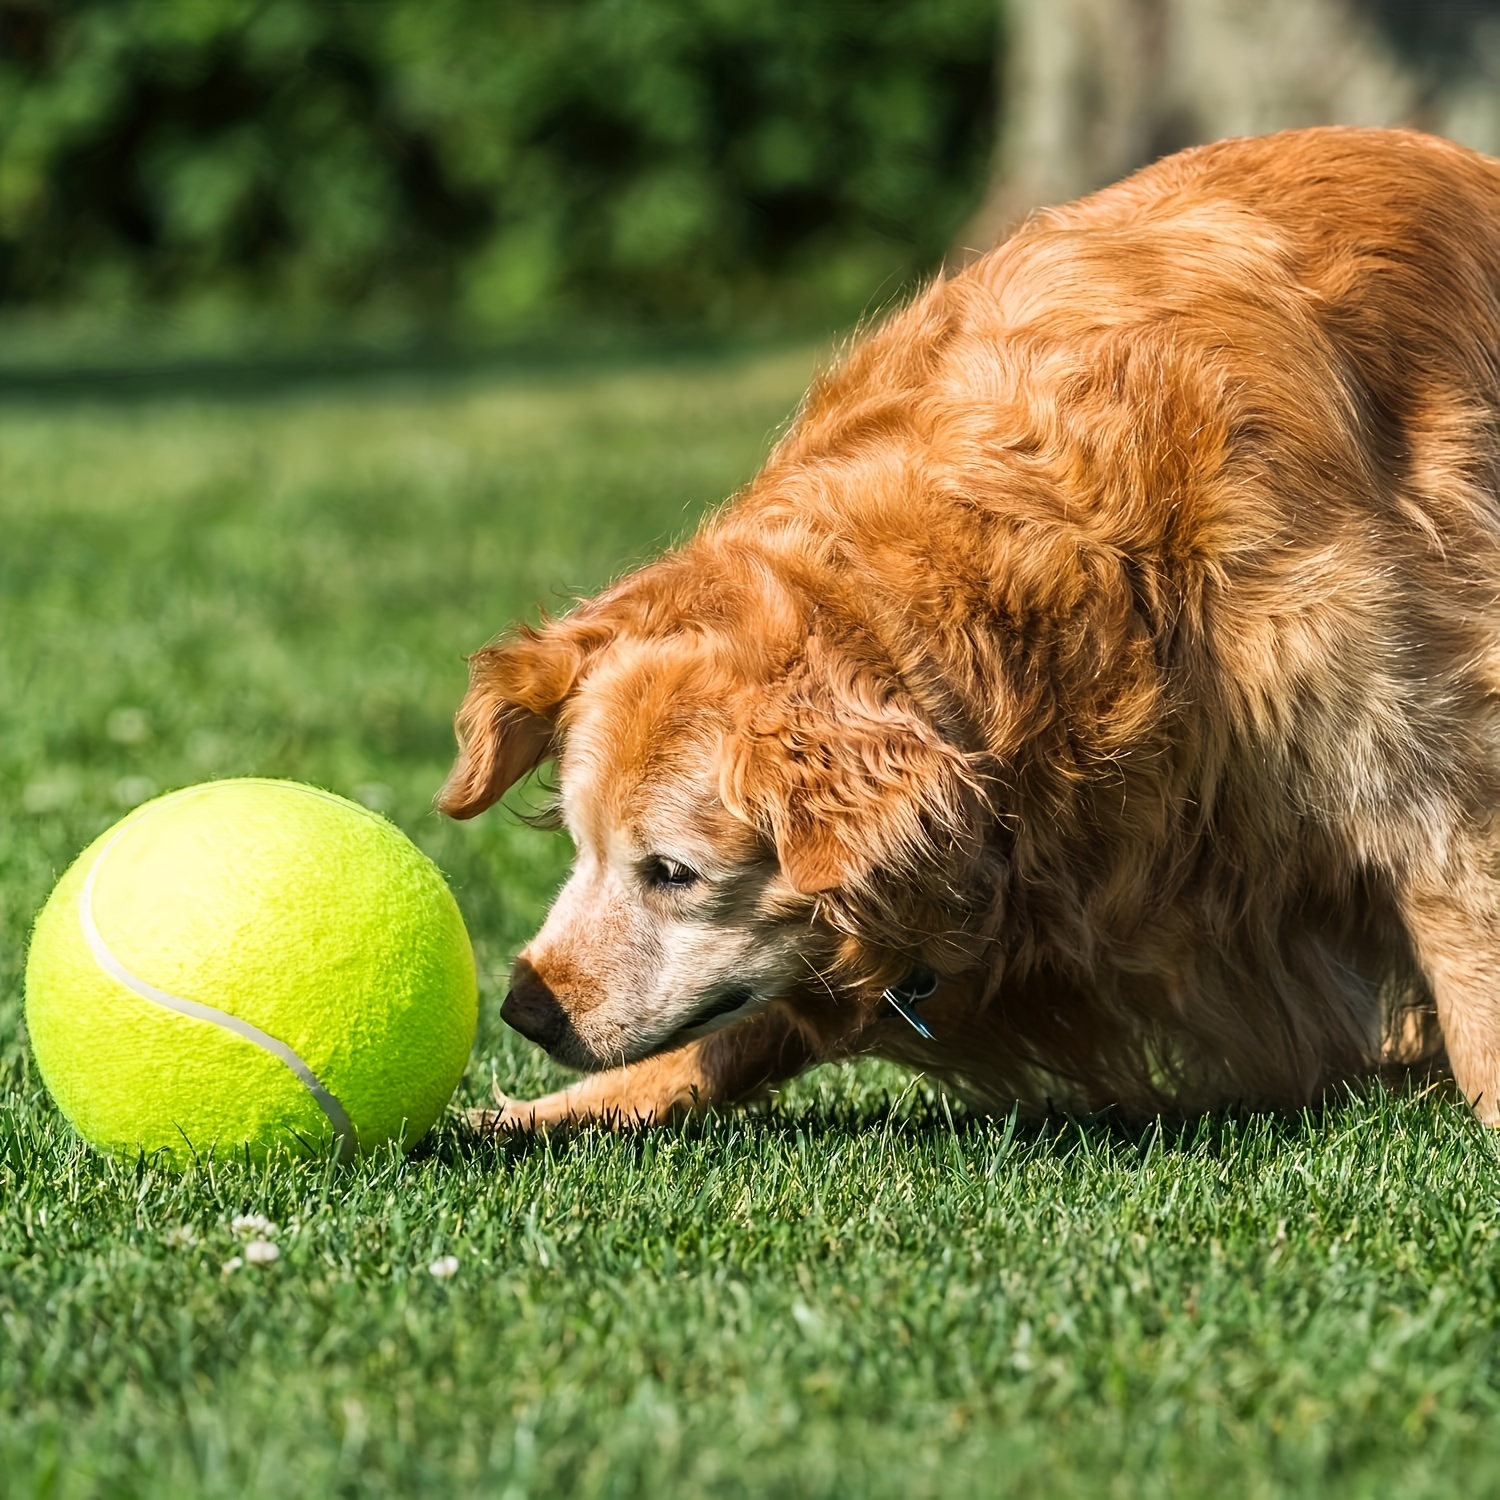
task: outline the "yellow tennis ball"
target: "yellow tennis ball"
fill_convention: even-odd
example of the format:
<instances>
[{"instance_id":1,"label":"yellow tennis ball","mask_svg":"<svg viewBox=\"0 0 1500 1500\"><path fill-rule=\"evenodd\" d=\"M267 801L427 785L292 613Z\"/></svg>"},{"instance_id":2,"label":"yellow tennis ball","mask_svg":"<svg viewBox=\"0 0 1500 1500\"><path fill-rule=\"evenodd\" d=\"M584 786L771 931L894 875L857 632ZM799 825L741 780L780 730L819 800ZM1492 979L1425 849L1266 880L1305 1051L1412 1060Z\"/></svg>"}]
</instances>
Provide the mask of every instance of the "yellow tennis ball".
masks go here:
<instances>
[{"instance_id":1,"label":"yellow tennis ball","mask_svg":"<svg viewBox=\"0 0 1500 1500\"><path fill-rule=\"evenodd\" d=\"M436 1120L464 1070L475 1032L477 999L473 957L459 910L438 869L393 825L357 804L321 790L285 781L242 779L193 786L144 804L99 837L66 872L38 917L29 952L25 984L27 1025L41 1074L66 1117L93 1144L111 1151L164 1151L180 1161L203 1151L264 1153L278 1142L352 1155L396 1139L413 1144Z\"/></svg>"}]
</instances>

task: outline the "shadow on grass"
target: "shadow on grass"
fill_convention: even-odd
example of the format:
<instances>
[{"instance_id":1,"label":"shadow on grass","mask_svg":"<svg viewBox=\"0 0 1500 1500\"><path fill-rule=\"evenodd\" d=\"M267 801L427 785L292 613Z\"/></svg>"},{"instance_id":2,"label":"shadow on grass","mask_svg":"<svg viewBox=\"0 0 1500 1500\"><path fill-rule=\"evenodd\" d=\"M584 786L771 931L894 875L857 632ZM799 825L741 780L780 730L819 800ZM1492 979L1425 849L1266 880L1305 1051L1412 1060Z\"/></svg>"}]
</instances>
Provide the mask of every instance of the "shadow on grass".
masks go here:
<instances>
[{"instance_id":1,"label":"shadow on grass","mask_svg":"<svg viewBox=\"0 0 1500 1500\"><path fill-rule=\"evenodd\" d=\"M665 332L652 336L579 336L493 346L471 346L439 341L408 343L389 347L350 345L262 353L186 354L164 357L118 353L74 362L0 364L0 403L20 405L66 404L81 400L126 404L166 398L205 397L248 400L330 386L343 388L409 382L431 387L482 379L532 379L640 368L708 365L799 346L810 338L741 338Z\"/></svg>"},{"instance_id":2,"label":"shadow on grass","mask_svg":"<svg viewBox=\"0 0 1500 1500\"><path fill-rule=\"evenodd\" d=\"M1248 1154L1271 1154L1353 1130L1447 1133L1457 1126L1500 1153L1500 1141L1478 1124L1450 1080L1415 1077L1392 1081L1368 1080L1331 1089L1319 1103L1292 1112L1233 1108L1191 1117L1126 1118L1114 1112L1034 1117L992 1114L965 1105L918 1079L901 1091L766 1104L705 1112L650 1126L613 1127L595 1122L546 1132L481 1136L457 1113L448 1114L408 1152L394 1142L348 1163L331 1150L280 1148L265 1154L210 1148L186 1162L159 1155L114 1156L86 1147L36 1089L0 1088L0 1183L27 1178L44 1163L89 1177L124 1177L139 1184L147 1175L201 1178L217 1197L217 1174L229 1174L234 1196L243 1193L246 1179L270 1185L293 1169L305 1189L315 1177L326 1195L355 1180L393 1180L410 1168L504 1173L538 1157L561 1160L606 1148L648 1166L663 1140L720 1149L777 1152L809 1142L824 1147L878 1138L909 1146L915 1155L980 1154L989 1160L1106 1157L1126 1164L1181 1159L1243 1162Z\"/></svg>"},{"instance_id":3,"label":"shadow on grass","mask_svg":"<svg viewBox=\"0 0 1500 1500\"><path fill-rule=\"evenodd\" d=\"M664 1137L703 1144L726 1144L741 1139L779 1145L813 1137L825 1141L873 1136L896 1137L921 1152L946 1144L1032 1156L1102 1153L1127 1158L1241 1159L1250 1144L1267 1149L1348 1128L1352 1117L1364 1126L1393 1120L1416 1103L1432 1114L1456 1111L1469 1120L1466 1104L1450 1080L1413 1075L1399 1080L1370 1079L1331 1087L1320 1101L1296 1110L1229 1108L1190 1116L1126 1117L1112 1110L1090 1115L1052 1114L1034 1117L986 1113L928 1088L879 1099L837 1099L787 1107L779 1103L697 1113L670 1122L620 1127L594 1122L544 1132L480 1135L456 1116L447 1117L411 1152L411 1159L467 1167L490 1164L498 1171L539 1154L561 1158L608 1140L645 1152Z\"/></svg>"}]
</instances>

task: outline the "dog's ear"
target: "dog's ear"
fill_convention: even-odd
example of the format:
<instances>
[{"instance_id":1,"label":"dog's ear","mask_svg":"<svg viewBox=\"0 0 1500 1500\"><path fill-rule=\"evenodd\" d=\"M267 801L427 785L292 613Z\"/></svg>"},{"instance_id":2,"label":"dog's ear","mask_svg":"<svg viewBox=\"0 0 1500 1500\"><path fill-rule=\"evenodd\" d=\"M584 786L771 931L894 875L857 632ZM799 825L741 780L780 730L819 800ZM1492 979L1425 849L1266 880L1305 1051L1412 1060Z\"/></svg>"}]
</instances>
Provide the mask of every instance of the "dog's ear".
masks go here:
<instances>
[{"instance_id":1,"label":"dog's ear","mask_svg":"<svg viewBox=\"0 0 1500 1500\"><path fill-rule=\"evenodd\" d=\"M679 629L684 618L703 611L704 601L684 589L694 575L671 556L642 569L539 629L523 626L509 639L485 648L470 658L470 684L455 720L460 753L437 799L438 810L458 819L471 818L495 803L506 790L556 752L559 714L587 674L594 657L623 634L665 635Z\"/></svg>"},{"instance_id":2,"label":"dog's ear","mask_svg":"<svg viewBox=\"0 0 1500 1500\"><path fill-rule=\"evenodd\" d=\"M553 754L557 716L582 676L588 659L613 633L569 617L538 629L525 626L510 640L484 648L469 659L470 683L455 720L459 751L453 767L436 801L439 810L457 819L472 818L496 802L506 790Z\"/></svg>"},{"instance_id":3,"label":"dog's ear","mask_svg":"<svg viewBox=\"0 0 1500 1500\"><path fill-rule=\"evenodd\" d=\"M722 793L729 810L762 828L772 841L785 876L800 893L812 895L854 885L878 871L913 874L974 837L980 791L966 755L942 739L891 675L812 639L803 662L787 679L747 703L726 764Z\"/></svg>"}]
</instances>

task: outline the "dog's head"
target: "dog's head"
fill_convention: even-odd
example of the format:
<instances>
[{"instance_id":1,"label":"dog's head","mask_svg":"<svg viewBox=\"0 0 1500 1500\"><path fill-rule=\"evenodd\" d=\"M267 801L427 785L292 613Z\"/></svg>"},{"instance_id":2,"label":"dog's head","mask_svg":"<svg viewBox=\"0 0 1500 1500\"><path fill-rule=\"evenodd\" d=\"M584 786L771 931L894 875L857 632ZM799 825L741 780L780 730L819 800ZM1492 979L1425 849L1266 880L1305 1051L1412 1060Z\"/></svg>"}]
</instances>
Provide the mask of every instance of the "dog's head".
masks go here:
<instances>
[{"instance_id":1,"label":"dog's head","mask_svg":"<svg viewBox=\"0 0 1500 1500\"><path fill-rule=\"evenodd\" d=\"M973 826L974 782L964 756L940 737L875 652L822 614L813 620L780 597L749 593L722 578L709 593L681 598L682 572L649 570L539 631L528 629L472 658L470 688L458 716L460 752L438 805L454 818L474 817L547 758L557 759L558 811L576 846L576 864L540 931L517 960L504 1017L566 1064L590 1069L623 1064L729 1024L801 988L895 979L912 961L919 937L870 919L886 883L902 883L909 913L913 880L956 857Z\"/></svg>"}]
</instances>

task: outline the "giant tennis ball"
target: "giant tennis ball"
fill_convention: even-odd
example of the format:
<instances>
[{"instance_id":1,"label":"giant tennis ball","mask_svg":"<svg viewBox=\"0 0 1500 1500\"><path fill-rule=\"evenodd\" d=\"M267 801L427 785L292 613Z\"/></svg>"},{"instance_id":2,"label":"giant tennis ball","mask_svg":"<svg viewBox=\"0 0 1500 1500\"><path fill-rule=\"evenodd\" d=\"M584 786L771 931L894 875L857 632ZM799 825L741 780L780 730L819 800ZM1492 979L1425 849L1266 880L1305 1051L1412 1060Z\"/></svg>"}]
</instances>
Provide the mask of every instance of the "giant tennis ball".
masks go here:
<instances>
[{"instance_id":1,"label":"giant tennis ball","mask_svg":"<svg viewBox=\"0 0 1500 1500\"><path fill-rule=\"evenodd\" d=\"M38 1066L61 1109L86 1139L110 1151L163 1151L180 1160L209 1149L263 1155L277 1142L349 1156L395 1139L411 1145L432 1126L458 1082L473 1043L477 1002L474 963L460 913L437 868L394 826L362 807L314 787L246 778L193 786L146 803L99 837L66 872L37 919L26 970L26 1018Z\"/></svg>"}]
</instances>

